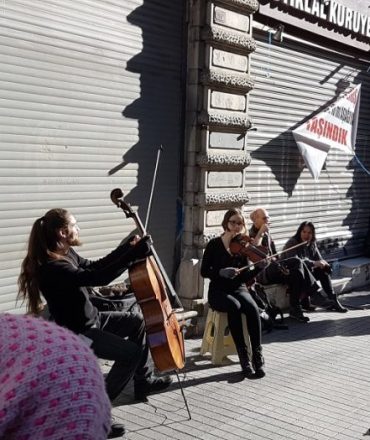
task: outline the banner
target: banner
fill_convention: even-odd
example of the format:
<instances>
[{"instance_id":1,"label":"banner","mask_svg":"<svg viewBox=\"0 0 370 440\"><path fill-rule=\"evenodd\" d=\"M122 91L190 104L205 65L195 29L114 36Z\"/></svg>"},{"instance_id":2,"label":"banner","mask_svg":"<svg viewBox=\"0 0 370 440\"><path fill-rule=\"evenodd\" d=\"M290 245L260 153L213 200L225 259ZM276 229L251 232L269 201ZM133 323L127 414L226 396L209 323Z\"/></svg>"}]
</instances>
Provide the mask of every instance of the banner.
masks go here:
<instances>
[{"instance_id":1,"label":"banner","mask_svg":"<svg viewBox=\"0 0 370 440\"><path fill-rule=\"evenodd\" d=\"M337 148L348 153L354 154L357 131L359 111L361 83L334 103L297 128L292 132L295 140L307 166L313 178L317 181L330 148Z\"/></svg>"}]
</instances>

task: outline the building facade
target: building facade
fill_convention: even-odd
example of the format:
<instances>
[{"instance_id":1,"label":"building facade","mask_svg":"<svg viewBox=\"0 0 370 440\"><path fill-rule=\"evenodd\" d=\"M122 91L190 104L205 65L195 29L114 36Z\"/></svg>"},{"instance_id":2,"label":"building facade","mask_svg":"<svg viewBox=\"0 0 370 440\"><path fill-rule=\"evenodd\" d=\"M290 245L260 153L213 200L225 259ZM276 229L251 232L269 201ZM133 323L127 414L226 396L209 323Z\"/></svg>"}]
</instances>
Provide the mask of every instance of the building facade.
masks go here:
<instances>
[{"instance_id":1,"label":"building facade","mask_svg":"<svg viewBox=\"0 0 370 440\"><path fill-rule=\"evenodd\" d=\"M370 17L366 1L323 1L319 0L283 1L231 1L195 3L194 24L200 27L197 52L201 54L198 65L189 65L189 79L194 80L193 70L199 70L197 96L196 101L193 84L188 96L192 99L188 127L187 162L185 210L184 258L180 266L180 293L195 307L202 308L207 296L207 282L197 275L204 247L211 238L221 232L220 226L224 212L230 206L243 206L247 217L252 207L263 206L270 211L272 232L280 249L302 221L309 220L316 224L321 251L330 260L362 255L368 227L369 211L367 204L370 161L368 152L369 134L369 69ZM331 148L318 181L313 180L293 138L292 131L361 82L362 86L357 141L354 153Z\"/></svg>"},{"instance_id":2,"label":"building facade","mask_svg":"<svg viewBox=\"0 0 370 440\"><path fill-rule=\"evenodd\" d=\"M302 220L312 220L316 224L322 249L329 259L360 255L368 227L368 144L370 19L366 1L328 0L277 1L237 0L174 0L169 8L167 1L119 0L60 1L52 0L7 0L1 5L0 66L1 123L0 128L0 311L16 309L17 279L26 248L26 241L33 221L48 209L59 206L70 209L78 219L84 244L80 251L84 256L96 258L105 254L136 227L110 201L110 191L121 187L127 200L136 210L154 238L155 247L186 308L197 308L201 314L206 298L207 285L198 273L204 247L211 238L219 233L223 213L231 206L242 206L246 214L255 206L266 206L272 218L272 231L280 248ZM304 164L292 135L292 130L355 85L362 83L360 115L355 155L331 149L318 182L313 180ZM158 148L163 145L150 213L148 209Z\"/></svg>"},{"instance_id":3,"label":"building facade","mask_svg":"<svg viewBox=\"0 0 370 440\"><path fill-rule=\"evenodd\" d=\"M185 6L183 1L174 0L169 8L167 1L119 0L58 1L50 0L7 0L0 5L0 92L1 98L0 145L0 310L16 309L17 281L21 262L25 255L28 235L33 221L50 208L59 207L70 209L78 219L84 244L79 251L86 257L98 258L118 244L136 226L110 201L110 191L117 187L122 189L133 208L138 210L141 219L145 224L158 148L163 146L147 229L153 236L157 251L170 272L174 266L178 206L182 188L183 124L183 99L186 80L184 28Z\"/></svg>"}]
</instances>

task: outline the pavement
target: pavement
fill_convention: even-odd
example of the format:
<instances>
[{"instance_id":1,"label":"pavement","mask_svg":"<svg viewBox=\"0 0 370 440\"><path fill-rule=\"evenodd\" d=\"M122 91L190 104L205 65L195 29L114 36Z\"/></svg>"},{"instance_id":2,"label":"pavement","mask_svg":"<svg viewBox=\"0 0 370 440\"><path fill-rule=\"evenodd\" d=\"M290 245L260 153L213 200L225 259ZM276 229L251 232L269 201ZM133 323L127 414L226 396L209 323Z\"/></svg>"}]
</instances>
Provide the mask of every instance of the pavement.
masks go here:
<instances>
[{"instance_id":1,"label":"pavement","mask_svg":"<svg viewBox=\"0 0 370 440\"><path fill-rule=\"evenodd\" d=\"M266 363L266 377L262 379L244 379L240 373L240 366L235 355L225 365L216 367L211 364L209 356L199 356L201 338L186 339L186 365L179 375L191 416L190 420L175 374L173 385L165 392L149 396L147 402L134 402L132 386L128 387L116 401L112 414L126 426L126 438L130 440L174 440L202 439L207 440L267 439L280 440L288 439L301 440L315 439L322 440L334 439L341 440L370 439L370 400L370 291L363 290L340 296L343 303L356 307L343 314L319 309L309 314L311 320L307 325L286 319L289 330L275 330L262 336Z\"/></svg>"}]
</instances>

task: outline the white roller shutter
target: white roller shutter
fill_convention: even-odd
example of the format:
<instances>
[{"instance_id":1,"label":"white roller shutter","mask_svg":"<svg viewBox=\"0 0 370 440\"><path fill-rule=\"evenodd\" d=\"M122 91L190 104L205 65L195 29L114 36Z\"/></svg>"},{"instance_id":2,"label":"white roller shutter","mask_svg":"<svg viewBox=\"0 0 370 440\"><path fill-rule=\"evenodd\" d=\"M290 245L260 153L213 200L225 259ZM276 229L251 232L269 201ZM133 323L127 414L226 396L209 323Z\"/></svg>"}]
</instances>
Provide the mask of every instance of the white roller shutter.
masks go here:
<instances>
[{"instance_id":1,"label":"white roller shutter","mask_svg":"<svg viewBox=\"0 0 370 440\"><path fill-rule=\"evenodd\" d=\"M182 140L182 83L183 1L177 0L169 6L165 0L148 1L88 0L8 0L1 4L0 29L0 310L11 310L15 307L16 284L31 224L48 209L59 206L70 209L77 217L85 245L80 249L83 255L93 258L103 256L134 227L110 201L110 191L116 187L122 188L133 206L139 206L140 217L145 217L157 149L162 143L165 149L161 161L149 228L154 238L156 248L169 272L173 269L173 260L176 220L176 201L179 190L179 165Z\"/></svg>"},{"instance_id":2,"label":"white roller shutter","mask_svg":"<svg viewBox=\"0 0 370 440\"><path fill-rule=\"evenodd\" d=\"M272 216L272 229L280 248L304 220L312 220L317 227L323 250L329 258L343 257L361 253L368 228L369 210L369 177L350 155L331 148L324 168L317 183L313 180L300 155L291 133L294 128L315 112L327 106L334 97L341 81L348 80L351 85L362 83L362 92L356 153L366 167L370 169L369 147L370 131L370 108L368 62L357 60L350 56L310 45L296 39L285 38L280 44L270 39L267 32L255 31L254 35L259 45L252 57L251 72L256 81L256 86L250 94L250 115L257 130L248 133L248 147L253 161L246 171L247 188L251 199L250 206L267 206Z\"/></svg>"}]
</instances>

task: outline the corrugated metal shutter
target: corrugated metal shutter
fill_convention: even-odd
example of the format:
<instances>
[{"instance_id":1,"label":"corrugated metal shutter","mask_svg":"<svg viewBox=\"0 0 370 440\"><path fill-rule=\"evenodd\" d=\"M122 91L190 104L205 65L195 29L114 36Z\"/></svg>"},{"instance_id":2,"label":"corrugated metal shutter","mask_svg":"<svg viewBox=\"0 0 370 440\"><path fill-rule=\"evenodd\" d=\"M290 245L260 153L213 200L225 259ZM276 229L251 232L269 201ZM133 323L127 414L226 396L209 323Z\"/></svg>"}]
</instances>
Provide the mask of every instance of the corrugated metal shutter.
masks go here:
<instances>
[{"instance_id":1,"label":"corrugated metal shutter","mask_svg":"<svg viewBox=\"0 0 370 440\"><path fill-rule=\"evenodd\" d=\"M86 244L81 250L82 255L93 258L103 256L134 227L110 201L110 191L116 187L122 187L133 207L139 206L140 217L145 217L157 150L160 144L164 145L149 228L154 238L157 251L168 269L172 270L176 221L176 201L179 190L179 166L182 141L182 85L183 1L175 0L169 8L167 1L71 0L14 0L1 3L0 26L0 213L0 311L13 309L17 290L16 283L31 224L48 209L58 206L70 209L78 219L81 230L81 237Z\"/></svg>"},{"instance_id":2,"label":"corrugated metal shutter","mask_svg":"<svg viewBox=\"0 0 370 440\"><path fill-rule=\"evenodd\" d=\"M256 86L250 94L249 111L257 131L248 133L248 148L253 161L246 171L247 190L251 198L250 206L267 206L272 218L271 228L280 248L295 231L302 221L309 220L315 223L322 248L329 259L361 253L368 227L369 211L369 177L350 155L331 148L326 163L326 168L321 173L319 182L315 183L304 163L292 136L291 131L313 113L325 107L333 99L340 80L349 80L351 84L362 83L362 92L356 153L363 163L370 169L369 149L370 129L369 119L370 115L369 76L366 72L368 64L343 55L286 38L281 44L271 41L267 32L255 31L254 36L259 43L251 61L251 72L256 81Z\"/></svg>"}]
</instances>

